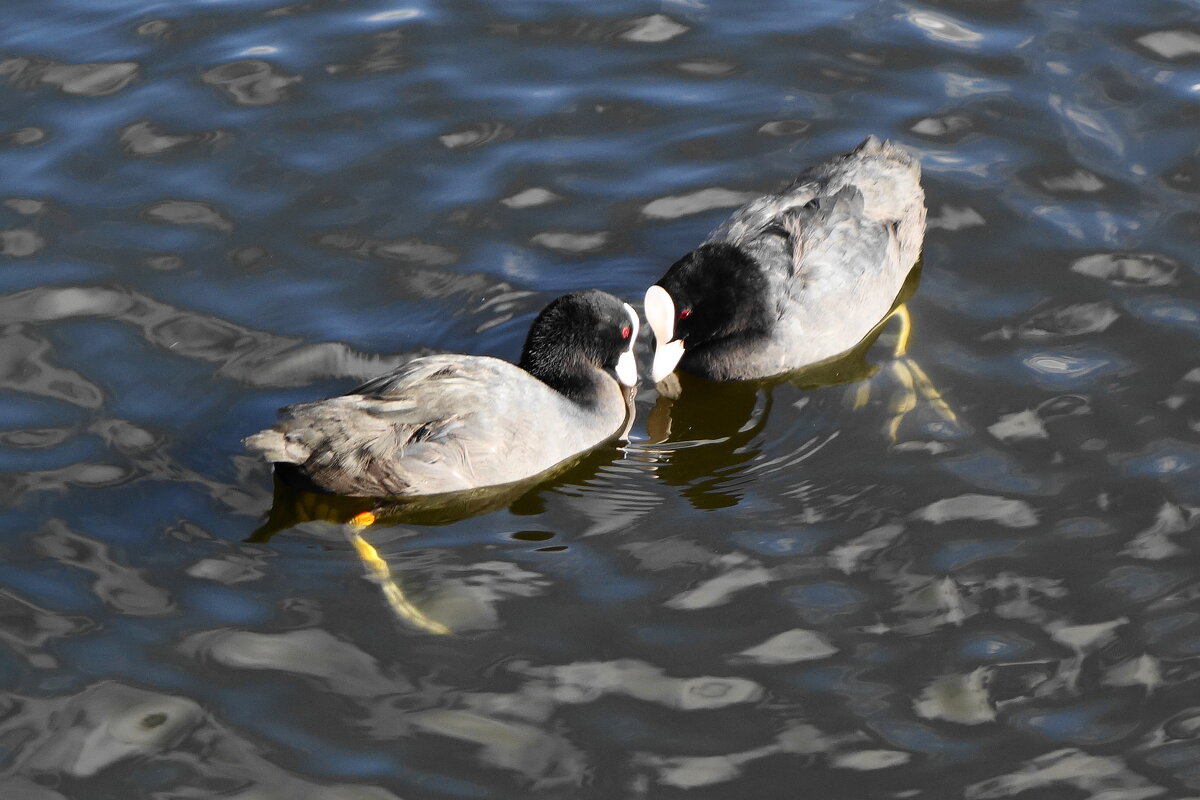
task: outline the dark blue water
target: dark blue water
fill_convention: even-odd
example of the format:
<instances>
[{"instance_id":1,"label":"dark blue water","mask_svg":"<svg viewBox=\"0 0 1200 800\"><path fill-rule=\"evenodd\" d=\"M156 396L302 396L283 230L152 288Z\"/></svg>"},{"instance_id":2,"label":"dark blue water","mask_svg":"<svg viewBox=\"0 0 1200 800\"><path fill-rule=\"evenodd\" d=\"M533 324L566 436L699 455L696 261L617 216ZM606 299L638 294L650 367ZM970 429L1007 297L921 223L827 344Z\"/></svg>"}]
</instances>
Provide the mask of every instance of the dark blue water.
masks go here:
<instances>
[{"instance_id":1,"label":"dark blue water","mask_svg":"<svg viewBox=\"0 0 1200 800\"><path fill-rule=\"evenodd\" d=\"M1194 2L947 0L908 2L447 3L86 0L10 0L0 11L0 788L4 799L251 798L1182 798L1200 795L1200 206L1200 7ZM516 357L532 315L557 293L593 285L633 299L738 204L872 133L900 141L922 158L930 217L907 357L896 357L896 324L847 362L807 380L758 389L686 383L673 401L643 386L628 446L607 445L560 475L448 516L387 518L365 534L380 560L352 546L335 505L303 497L273 496L269 470L243 452L239 439L272 422L277 406L344 390L419 351L448 350Z\"/></svg>"}]
</instances>

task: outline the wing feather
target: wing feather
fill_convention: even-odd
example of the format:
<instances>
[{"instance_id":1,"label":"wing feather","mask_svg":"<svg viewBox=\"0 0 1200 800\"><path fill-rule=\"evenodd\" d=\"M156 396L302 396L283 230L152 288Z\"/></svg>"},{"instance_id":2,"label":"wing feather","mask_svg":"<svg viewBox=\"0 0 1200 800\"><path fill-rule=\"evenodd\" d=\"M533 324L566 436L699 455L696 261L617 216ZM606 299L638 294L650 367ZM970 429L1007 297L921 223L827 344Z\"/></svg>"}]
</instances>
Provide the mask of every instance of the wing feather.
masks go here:
<instances>
[{"instance_id":1,"label":"wing feather","mask_svg":"<svg viewBox=\"0 0 1200 800\"><path fill-rule=\"evenodd\" d=\"M370 380L348 394L326 400L296 404L282 410L283 417L275 427L247 439L245 444L276 462L295 463L320 486L336 493L380 496L452 491L474 487L477 476L476 462L500 455L503 448L504 424L495 424L497 372L518 369L496 359L455 356L432 356L415 360L392 372Z\"/></svg>"}]
</instances>

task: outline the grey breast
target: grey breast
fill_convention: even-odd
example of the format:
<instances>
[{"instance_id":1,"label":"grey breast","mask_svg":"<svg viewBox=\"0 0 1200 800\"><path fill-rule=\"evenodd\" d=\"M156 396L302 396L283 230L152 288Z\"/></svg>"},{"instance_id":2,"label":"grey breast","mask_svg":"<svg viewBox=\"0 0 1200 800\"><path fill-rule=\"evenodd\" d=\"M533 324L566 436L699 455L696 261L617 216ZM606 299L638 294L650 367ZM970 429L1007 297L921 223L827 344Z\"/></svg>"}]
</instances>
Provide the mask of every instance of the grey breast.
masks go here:
<instances>
[{"instance_id":1,"label":"grey breast","mask_svg":"<svg viewBox=\"0 0 1200 800\"><path fill-rule=\"evenodd\" d=\"M247 446L275 462L294 463L319 486L342 495L399 496L450 492L510 482L534 475L612 436L625 420L625 403L614 380L611 394L592 409L580 407L513 364L494 358L450 355L420 358L367 383L347 395L288 407L277 426L247 439Z\"/></svg>"},{"instance_id":2,"label":"grey breast","mask_svg":"<svg viewBox=\"0 0 1200 800\"><path fill-rule=\"evenodd\" d=\"M887 314L920 252L925 228L925 207L918 160L900 147L871 137L849 154L809 169L782 193L762 197L739 209L709 237L709 241L728 241L742 246L765 268L779 318L769 342L744 356L743 369L764 376L814 363L851 349Z\"/></svg>"}]
</instances>

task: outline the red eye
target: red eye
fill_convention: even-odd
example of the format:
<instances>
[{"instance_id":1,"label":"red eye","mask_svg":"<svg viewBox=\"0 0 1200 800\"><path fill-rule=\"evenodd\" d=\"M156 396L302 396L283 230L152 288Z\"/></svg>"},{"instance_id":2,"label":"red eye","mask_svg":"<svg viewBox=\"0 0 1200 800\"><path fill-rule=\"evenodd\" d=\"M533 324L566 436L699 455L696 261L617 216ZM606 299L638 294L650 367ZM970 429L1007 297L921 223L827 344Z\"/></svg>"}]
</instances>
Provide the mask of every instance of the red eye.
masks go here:
<instances>
[{"instance_id":1,"label":"red eye","mask_svg":"<svg viewBox=\"0 0 1200 800\"><path fill-rule=\"evenodd\" d=\"M623 339L627 339L631 337L632 330L630 326L625 326L621 331L621 335Z\"/></svg>"},{"instance_id":2,"label":"red eye","mask_svg":"<svg viewBox=\"0 0 1200 800\"><path fill-rule=\"evenodd\" d=\"M684 309L679 312L679 319L683 320L689 318L693 313L691 309Z\"/></svg>"}]
</instances>

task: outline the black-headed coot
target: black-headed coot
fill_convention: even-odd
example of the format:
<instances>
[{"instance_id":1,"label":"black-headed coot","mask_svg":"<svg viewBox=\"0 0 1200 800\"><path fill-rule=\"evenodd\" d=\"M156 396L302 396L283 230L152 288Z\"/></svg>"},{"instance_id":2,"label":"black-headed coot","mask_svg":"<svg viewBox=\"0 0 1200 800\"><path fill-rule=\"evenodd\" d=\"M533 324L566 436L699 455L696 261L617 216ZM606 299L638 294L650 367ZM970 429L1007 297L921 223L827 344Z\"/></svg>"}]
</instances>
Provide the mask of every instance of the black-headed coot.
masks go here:
<instances>
[{"instance_id":1,"label":"black-headed coot","mask_svg":"<svg viewBox=\"0 0 1200 800\"><path fill-rule=\"evenodd\" d=\"M900 147L871 136L849 153L809 168L781 193L756 199L739 209L700 246L675 263L645 295L645 314L657 341L651 376L657 384L676 368L713 380L743 380L769 377L822 361L853 348L887 315L921 250L926 214L918 159Z\"/></svg>"},{"instance_id":2,"label":"black-headed coot","mask_svg":"<svg viewBox=\"0 0 1200 800\"><path fill-rule=\"evenodd\" d=\"M533 322L518 365L487 356L435 355L414 360L339 397L293 405L282 410L280 423L245 439L245 445L317 489L344 495L372 497L397 497L445 493L507 483L533 476L616 435L627 420L626 388L638 382L633 352L639 319L631 307L609 293L591 290L568 294L551 302Z\"/></svg>"}]
</instances>

